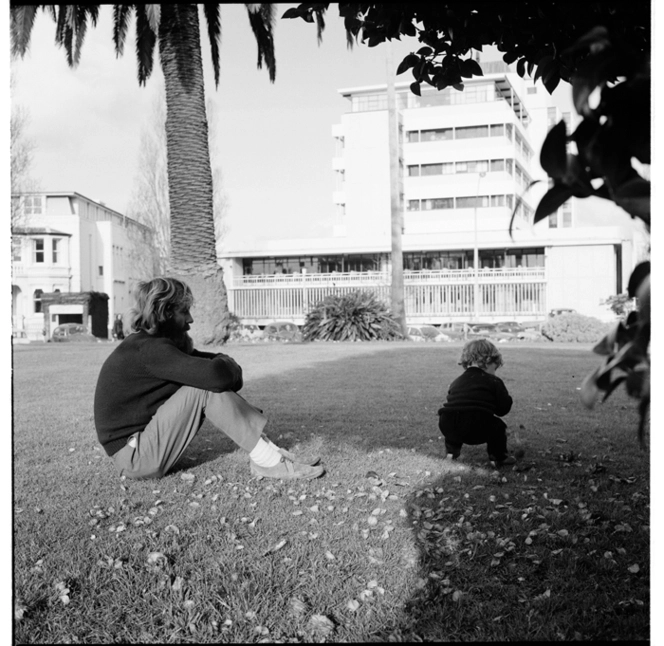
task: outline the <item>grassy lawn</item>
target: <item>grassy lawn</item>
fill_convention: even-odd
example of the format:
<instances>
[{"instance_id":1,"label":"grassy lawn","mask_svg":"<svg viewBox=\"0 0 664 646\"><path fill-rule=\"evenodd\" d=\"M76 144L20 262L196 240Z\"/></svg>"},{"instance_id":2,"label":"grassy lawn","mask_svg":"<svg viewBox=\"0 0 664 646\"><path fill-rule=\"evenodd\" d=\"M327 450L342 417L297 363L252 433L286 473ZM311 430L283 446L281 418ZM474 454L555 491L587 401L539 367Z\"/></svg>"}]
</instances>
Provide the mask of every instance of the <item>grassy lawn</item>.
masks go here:
<instances>
[{"instance_id":1,"label":"grassy lawn","mask_svg":"<svg viewBox=\"0 0 664 646\"><path fill-rule=\"evenodd\" d=\"M647 639L650 633L649 456L636 443L636 408L621 389L596 410L584 410L577 395L582 379L598 360L587 350L555 346L501 346L506 365L499 372L516 402L506 421L511 428L510 448L524 447L526 455L515 467L491 470L483 447L464 447L460 463L447 463L436 415L451 380L458 375L460 345L390 343L234 345L224 349L244 367L244 396L269 414L267 434L287 449L322 455L328 472L322 479L301 483L250 479L247 457L206 422L177 470L160 481L121 481L95 437L91 403L98 371L113 345L31 345L14 347L14 544L15 640L19 643L125 643L236 642Z\"/></svg>"}]
</instances>

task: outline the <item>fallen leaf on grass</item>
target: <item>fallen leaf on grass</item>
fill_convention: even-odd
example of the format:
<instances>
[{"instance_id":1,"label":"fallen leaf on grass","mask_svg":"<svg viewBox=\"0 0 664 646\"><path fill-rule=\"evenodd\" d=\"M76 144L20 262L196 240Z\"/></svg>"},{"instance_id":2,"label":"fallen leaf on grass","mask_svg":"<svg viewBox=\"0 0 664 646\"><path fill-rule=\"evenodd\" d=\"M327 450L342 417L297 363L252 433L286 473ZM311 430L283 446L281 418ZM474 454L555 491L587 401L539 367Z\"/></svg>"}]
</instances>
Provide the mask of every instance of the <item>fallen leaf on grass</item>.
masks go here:
<instances>
[{"instance_id":1,"label":"fallen leaf on grass","mask_svg":"<svg viewBox=\"0 0 664 646\"><path fill-rule=\"evenodd\" d=\"M149 565L159 566L166 563L167 561L166 557L163 553L159 552L152 552L148 554L147 561Z\"/></svg>"},{"instance_id":2,"label":"fallen leaf on grass","mask_svg":"<svg viewBox=\"0 0 664 646\"><path fill-rule=\"evenodd\" d=\"M286 539L282 539L274 545L269 548L264 554L264 556L270 554L270 553L274 553L281 549L286 545L287 541Z\"/></svg>"},{"instance_id":3,"label":"fallen leaf on grass","mask_svg":"<svg viewBox=\"0 0 664 646\"><path fill-rule=\"evenodd\" d=\"M181 479L185 481L192 481L195 479L195 475L190 473L185 473L181 475Z\"/></svg>"},{"instance_id":4,"label":"fallen leaf on grass","mask_svg":"<svg viewBox=\"0 0 664 646\"><path fill-rule=\"evenodd\" d=\"M329 561L335 560L335 557L329 550L325 552L325 556Z\"/></svg>"},{"instance_id":5,"label":"fallen leaf on grass","mask_svg":"<svg viewBox=\"0 0 664 646\"><path fill-rule=\"evenodd\" d=\"M551 594L551 591L552 590L548 589L543 593L534 597L533 601L537 602L540 601L550 598Z\"/></svg>"},{"instance_id":6,"label":"fallen leaf on grass","mask_svg":"<svg viewBox=\"0 0 664 646\"><path fill-rule=\"evenodd\" d=\"M290 600L290 609L291 613L297 616L303 615L307 610L307 605L305 601L298 597L292 597Z\"/></svg>"},{"instance_id":7,"label":"fallen leaf on grass","mask_svg":"<svg viewBox=\"0 0 664 646\"><path fill-rule=\"evenodd\" d=\"M356 599L352 599L347 602L346 607L352 612L353 612L357 611L360 605L360 604Z\"/></svg>"},{"instance_id":8,"label":"fallen leaf on grass","mask_svg":"<svg viewBox=\"0 0 664 646\"><path fill-rule=\"evenodd\" d=\"M14 619L19 622L23 617L27 611L27 607L17 600L15 600L14 611Z\"/></svg>"},{"instance_id":9,"label":"fallen leaf on grass","mask_svg":"<svg viewBox=\"0 0 664 646\"><path fill-rule=\"evenodd\" d=\"M631 565L628 569L629 572L634 574L639 572L640 570L640 568L638 564L633 564L635 565Z\"/></svg>"},{"instance_id":10,"label":"fallen leaf on grass","mask_svg":"<svg viewBox=\"0 0 664 646\"><path fill-rule=\"evenodd\" d=\"M308 628L319 636L325 637L329 635L334 631L335 627L334 623L327 617L323 615L317 614L312 616L308 623Z\"/></svg>"}]
</instances>

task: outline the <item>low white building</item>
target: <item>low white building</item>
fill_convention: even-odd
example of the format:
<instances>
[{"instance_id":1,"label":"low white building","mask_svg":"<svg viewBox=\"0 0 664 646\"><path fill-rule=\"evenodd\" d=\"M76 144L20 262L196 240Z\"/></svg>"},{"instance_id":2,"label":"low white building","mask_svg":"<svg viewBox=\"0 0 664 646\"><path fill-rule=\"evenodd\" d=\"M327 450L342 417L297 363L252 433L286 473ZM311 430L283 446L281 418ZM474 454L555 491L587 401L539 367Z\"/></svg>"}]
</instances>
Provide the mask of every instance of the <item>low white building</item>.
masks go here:
<instances>
[{"instance_id":1,"label":"low white building","mask_svg":"<svg viewBox=\"0 0 664 646\"><path fill-rule=\"evenodd\" d=\"M486 76L465 80L465 90L423 88L420 98L410 91L408 82L396 84L398 124L399 189L403 216L402 238L406 315L409 322L542 320L552 308L570 308L605 320L614 316L601 301L625 291L632 268L647 255L648 242L642 228L611 202L597 198L569 201L550 217L534 226L533 213L550 182L539 164L539 154L548 130L563 118L573 131L576 114L562 110L541 85L521 78L501 61L482 63ZM246 322L262 324L279 317L302 323L309 307L328 293L360 288L373 289L388 298L390 279L391 215L389 137L386 84L339 90L349 100L349 109L332 129L337 148L331 165L337 181L333 196L335 223L327 238L280 240L225 251L220 260L225 271L231 310ZM526 191L532 180L542 181ZM508 232L514 210L513 232Z\"/></svg>"},{"instance_id":2,"label":"low white building","mask_svg":"<svg viewBox=\"0 0 664 646\"><path fill-rule=\"evenodd\" d=\"M19 210L21 226L14 226L12 233L12 324L14 337L32 340L42 340L49 337L54 327L63 322L78 322L89 325L89 321L83 321L85 307L81 304L68 304L50 305L49 320L45 320L41 300L42 294L54 292L66 293L97 292L108 295L108 325L109 333L116 315L124 315L131 306L130 294L136 282L146 276L147 267L145 250L151 238L151 229L95 201L74 192L39 192L11 196L15 207Z\"/></svg>"}]
</instances>

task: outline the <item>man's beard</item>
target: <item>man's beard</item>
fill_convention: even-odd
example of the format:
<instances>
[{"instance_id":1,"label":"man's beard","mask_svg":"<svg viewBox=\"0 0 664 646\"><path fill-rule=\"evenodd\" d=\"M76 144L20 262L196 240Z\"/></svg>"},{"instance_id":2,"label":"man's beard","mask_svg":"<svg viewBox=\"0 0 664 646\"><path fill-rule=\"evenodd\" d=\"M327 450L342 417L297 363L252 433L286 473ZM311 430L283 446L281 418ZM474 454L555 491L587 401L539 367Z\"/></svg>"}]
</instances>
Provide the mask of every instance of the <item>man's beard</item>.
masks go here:
<instances>
[{"instance_id":1,"label":"man's beard","mask_svg":"<svg viewBox=\"0 0 664 646\"><path fill-rule=\"evenodd\" d=\"M160 326L160 335L171 339L177 346L179 348L184 351L188 346L189 342L189 336L187 333L190 328L188 324L183 327L176 325L172 319L169 319Z\"/></svg>"}]
</instances>

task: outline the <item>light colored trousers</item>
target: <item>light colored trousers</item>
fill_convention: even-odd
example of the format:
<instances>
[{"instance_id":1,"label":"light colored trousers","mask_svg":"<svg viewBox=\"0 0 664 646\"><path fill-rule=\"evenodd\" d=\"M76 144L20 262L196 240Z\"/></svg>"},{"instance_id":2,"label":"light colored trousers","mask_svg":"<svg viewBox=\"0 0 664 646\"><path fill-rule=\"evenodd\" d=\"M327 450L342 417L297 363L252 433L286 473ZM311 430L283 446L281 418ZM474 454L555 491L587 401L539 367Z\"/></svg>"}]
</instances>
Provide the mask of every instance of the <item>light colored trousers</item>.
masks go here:
<instances>
[{"instance_id":1,"label":"light colored trousers","mask_svg":"<svg viewBox=\"0 0 664 646\"><path fill-rule=\"evenodd\" d=\"M160 478L168 472L179 459L200 428L205 418L248 453L255 447L268 419L256 408L235 392L216 393L187 386L183 386L160 406L144 430L131 436L125 446L113 455L114 462L121 475L134 479Z\"/></svg>"}]
</instances>

